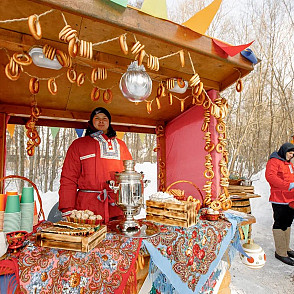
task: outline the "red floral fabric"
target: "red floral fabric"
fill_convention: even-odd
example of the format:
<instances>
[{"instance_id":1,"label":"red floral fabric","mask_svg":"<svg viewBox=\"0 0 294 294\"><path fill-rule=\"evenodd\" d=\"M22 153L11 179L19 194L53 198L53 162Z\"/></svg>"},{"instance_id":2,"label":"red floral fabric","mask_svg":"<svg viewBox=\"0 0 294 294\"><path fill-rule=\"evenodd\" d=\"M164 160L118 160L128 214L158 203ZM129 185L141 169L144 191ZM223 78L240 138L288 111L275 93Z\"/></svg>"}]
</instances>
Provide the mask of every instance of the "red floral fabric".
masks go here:
<instances>
[{"instance_id":1,"label":"red floral fabric","mask_svg":"<svg viewBox=\"0 0 294 294\"><path fill-rule=\"evenodd\" d=\"M68 293L72 294L77 293L122 293L133 270L135 262L137 258L141 244L141 240L122 237L116 235L108 234L106 238L94 249L87 253L53 249L35 246L35 237L32 235L30 245L23 249L20 254L18 262L19 266L20 289L24 293ZM42 223L42 227L48 226L48 223ZM133 278L133 283L137 283Z\"/></svg>"}]
</instances>

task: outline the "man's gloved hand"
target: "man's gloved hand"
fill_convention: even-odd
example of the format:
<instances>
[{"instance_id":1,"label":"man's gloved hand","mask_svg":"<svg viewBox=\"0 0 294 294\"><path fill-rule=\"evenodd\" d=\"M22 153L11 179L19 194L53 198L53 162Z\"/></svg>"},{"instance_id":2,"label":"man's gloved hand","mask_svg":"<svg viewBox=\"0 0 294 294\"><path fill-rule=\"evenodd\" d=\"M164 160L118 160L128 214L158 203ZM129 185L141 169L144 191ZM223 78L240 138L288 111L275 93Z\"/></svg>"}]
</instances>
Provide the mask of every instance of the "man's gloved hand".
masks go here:
<instances>
[{"instance_id":1,"label":"man's gloved hand","mask_svg":"<svg viewBox=\"0 0 294 294\"><path fill-rule=\"evenodd\" d=\"M289 190L289 191L293 189L294 187L294 183L290 183Z\"/></svg>"},{"instance_id":2,"label":"man's gloved hand","mask_svg":"<svg viewBox=\"0 0 294 294\"><path fill-rule=\"evenodd\" d=\"M67 216L70 216L72 212L72 210L65 212L62 213L62 219L65 220L67 219Z\"/></svg>"}]
</instances>

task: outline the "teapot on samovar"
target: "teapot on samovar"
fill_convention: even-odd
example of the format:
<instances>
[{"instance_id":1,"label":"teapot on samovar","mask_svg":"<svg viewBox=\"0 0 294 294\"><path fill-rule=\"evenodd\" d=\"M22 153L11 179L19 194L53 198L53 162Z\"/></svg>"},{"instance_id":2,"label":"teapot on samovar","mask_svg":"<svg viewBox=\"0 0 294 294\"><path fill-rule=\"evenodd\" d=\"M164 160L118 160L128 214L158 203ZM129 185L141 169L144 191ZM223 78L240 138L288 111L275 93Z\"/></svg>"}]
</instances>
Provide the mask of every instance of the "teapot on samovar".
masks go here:
<instances>
[{"instance_id":1,"label":"teapot on samovar","mask_svg":"<svg viewBox=\"0 0 294 294\"><path fill-rule=\"evenodd\" d=\"M117 171L115 174L115 181L112 180L108 182L110 188L116 193L118 192L117 203L116 203L123 211L125 216L125 220L122 220L119 225L122 232L130 234L131 233L140 230L140 226L138 222L134 219L134 216L139 214L141 209L144 204L143 189L147 186L150 181L148 180L144 180L144 176L142 172L140 173L136 172L134 168L135 164L134 160L124 160L123 163L125 170L119 173Z\"/></svg>"}]
</instances>

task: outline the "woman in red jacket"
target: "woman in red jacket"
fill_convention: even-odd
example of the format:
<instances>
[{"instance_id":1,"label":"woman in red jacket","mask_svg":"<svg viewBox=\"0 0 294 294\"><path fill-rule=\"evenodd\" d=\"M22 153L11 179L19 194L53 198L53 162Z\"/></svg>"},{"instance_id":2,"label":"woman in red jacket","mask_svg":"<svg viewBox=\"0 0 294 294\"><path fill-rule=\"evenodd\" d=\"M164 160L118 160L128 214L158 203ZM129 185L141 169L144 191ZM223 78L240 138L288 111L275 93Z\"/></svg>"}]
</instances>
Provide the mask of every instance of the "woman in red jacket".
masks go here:
<instances>
[{"instance_id":1,"label":"woman in red jacket","mask_svg":"<svg viewBox=\"0 0 294 294\"><path fill-rule=\"evenodd\" d=\"M98 106L91 114L85 137L79 138L72 143L67 152L62 171L60 183L59 198L59 210L65 215L69 214L73 210L90 210L97 214L101 215L106 223L111 219L119 216L123 214L121 209L115 205L116 200L116 196L105 181L114 180L114 173L123 171L123 160L128 160L133 158L124 142L116 137L116 133L111 126L111 114L104 108Z\"/></svg>"},{"instance_id":2,"label":"woman in red jacket","mask_svg":"<svg viewBox=\"0 0 294 294\"><path fill-rule=\"evenodd\" d=\"M291 161L294 155L294 145L290 143L285 143L280 148L278 152L273 152L271 155L266 167L266 171L265 176L271 187L271 192L269 201L272 203L274 222L273 227L273 233L275 244L275 257L288 265L294 266L294 251L289 248L291 228L294 216L294 210L289 207L289 203L294 200L294 177L294 167Z\"/></svg>"}]
</instances>

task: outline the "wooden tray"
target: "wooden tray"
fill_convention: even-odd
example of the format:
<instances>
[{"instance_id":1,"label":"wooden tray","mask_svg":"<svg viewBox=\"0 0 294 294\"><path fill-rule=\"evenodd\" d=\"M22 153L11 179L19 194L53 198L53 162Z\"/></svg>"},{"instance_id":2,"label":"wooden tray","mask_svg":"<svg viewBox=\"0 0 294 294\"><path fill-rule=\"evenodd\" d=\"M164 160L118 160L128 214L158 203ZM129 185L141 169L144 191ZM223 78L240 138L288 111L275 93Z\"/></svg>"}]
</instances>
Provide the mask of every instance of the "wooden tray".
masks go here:
<instances>
[{"instance_id":1,"label":"wooden tray","mask_svg":"<svg viewBox=\"0 0 294 294\"><path fill-rule=\"evenodd\" d=\"M179 204L160 202L148 200L146 202L146 218L147 220L169 225L176 226L189 227L195 225L197 222L197 216L199 209L199 204L192 202L183 201Z\"/></svg>"},{"instance_id":2,"label":"wooden tray","mask_svg":"<svg viewBox=\"0 0 294 294\"><path fill-rule=\"evenodd\" d=\"M36 238L37 236L37 245L39 246L52 248L56 248L76 251L87 252L91 250L97 246L106 236L107 227L104 225L102 225L99 230L95 232L91 235L86 237L80 236L71 236L62 234L58 234L43 232L37 233Z\"/></svg>"}]
</instances>

